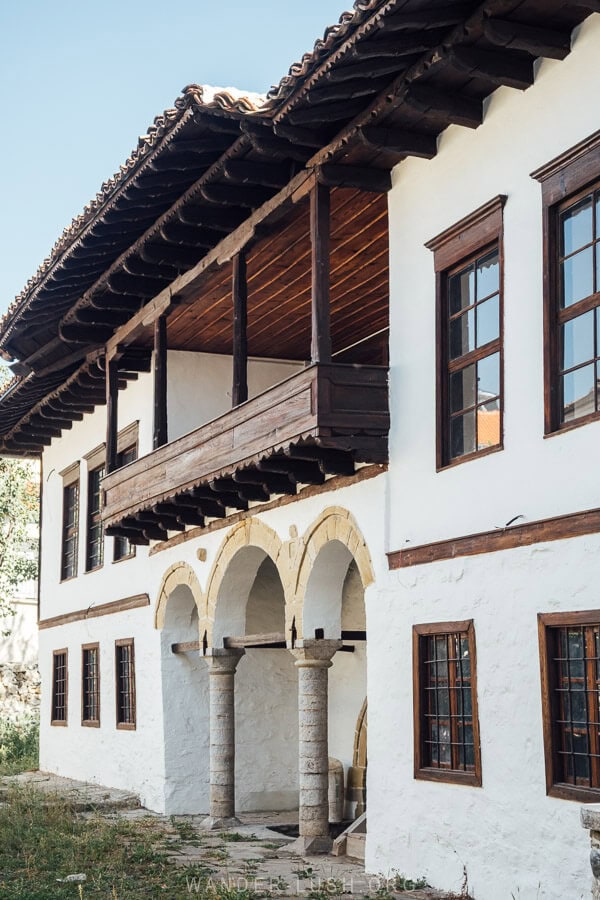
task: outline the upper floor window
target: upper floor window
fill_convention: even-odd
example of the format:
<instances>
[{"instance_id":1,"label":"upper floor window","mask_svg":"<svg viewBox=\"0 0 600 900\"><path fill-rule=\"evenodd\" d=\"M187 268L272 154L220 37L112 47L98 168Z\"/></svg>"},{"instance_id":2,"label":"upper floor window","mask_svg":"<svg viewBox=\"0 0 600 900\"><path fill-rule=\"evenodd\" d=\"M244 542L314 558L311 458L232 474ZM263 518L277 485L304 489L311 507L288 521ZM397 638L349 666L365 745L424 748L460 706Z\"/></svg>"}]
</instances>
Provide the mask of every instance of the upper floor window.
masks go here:
<instances>
[{"instance_id":1,"label":"upper floor window","mask_svg":"<svg viewBox=\"0 0 600 900\"><path fill-rule=\"evenodd\" d=\"M99 727L100 723L100 682L99 659L99 647L98 643L83 645L82 650L82 725Z\"/></svg>"},{"instance_id":2,"label":"upper floor window","mask_svg":"<svg viewBox=\"0 0 600 900\"><path fill-rule=\"evenodd\" d=\"M67 707L68 695L67 691L68 681L68 669L67 665L68 657L68 653L67 649L62 649L53 652L52 667L51 721L52 725L67 725Z\"/></svg>"},{"instance_id":3,"label":"upper floor window","mask_svg":"<svg viewBox=\"0 0 600 900\"><path fill-rule=\"evenodd\" d=\"M542 678L542 696L547 790L549 794L570 799L599 802L600 796L600 707L599 702L600 680L600 610L585 612L542 614L538 616Z\"/></svg>"},{"instance_id":4,"label":"upper floor window","mask_svg":"<svg viewBox=\"0 0 600 900\"><path fill-rule=\"evenodd\" d=\"M63 509L61 563L61 580L65 580L76 576L78 568L78 539L79 517L79 462L63 472Z\"/></svg>"},{"instance_id":5,"label":"upper floor window","mask_svg":"<svg viewBox=\"0 0 600 900\"><path fill-rule=\"evenodd\" d=\"M501 448L502 444L502 356L502 213L505 197L499 197L426 244L433 251L437 280L437 356L438 376L437 421L437 468Z\"/></svg>"},{"instance_id":6,"label":"upper floor window","mask_svg":"<svg viewBox=\"0 0 600 900\"><path fill-rule=\"evenodd\" d=\"M135 555L135 547L126 537L116 536L114 539L114 553L113 558L115 562ZM117 467L120 468L136 460L137 458L137 441L136 443L125 447L117 453Z\"/></svg>"},{"instance_id":7,"label":"upper floor window","mask_svg":"<svg viewBox=\"0 0 600 900\"><path fill-rule=\"evenodd\" d=\"M101 515L101 485L105 472L104 463L88 471L87 525L86 540L86 572L103 566L104 550L104 530Z\"/></svg>"},{"instance_id":8,"label":"upper floor window","mask_svg":"<svg viewBox=\"0 0 600 900\"><path fill-rule=\"evenodd\" d=\"M581 424L598 417L600 410L600 181L596 180L600 175L600 132L532 174L542 183L544 230L544 343L545 365L545 431L550 433Z\"/></svg>"},{"instance_id":9,"label":"upper floor window","mask_svg":"<svg viewBox=\"0 0 600 900\"><path fill-rule=\"evenodd\" d=\"M477 785L481 785L481 769L477 710L475 641L473 621L441 623L414 626L413 634L415 762L415 777L432 780L452 781Z\"/></svg>"}]
</instances>

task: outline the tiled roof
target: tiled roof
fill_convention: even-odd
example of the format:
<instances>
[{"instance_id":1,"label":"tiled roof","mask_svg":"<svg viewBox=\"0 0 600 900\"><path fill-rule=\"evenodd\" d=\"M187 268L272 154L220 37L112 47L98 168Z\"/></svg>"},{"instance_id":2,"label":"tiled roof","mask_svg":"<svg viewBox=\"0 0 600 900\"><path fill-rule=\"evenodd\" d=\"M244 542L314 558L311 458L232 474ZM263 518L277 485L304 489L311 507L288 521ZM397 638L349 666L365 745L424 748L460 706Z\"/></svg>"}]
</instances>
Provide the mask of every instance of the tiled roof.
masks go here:
<instances>
[{"instance_id":1,"label":"tiled roof","mask_svg":"<svg viewBox=\"0 0 600 900\"><path fill-rule=\"evenodd\" d=\"M185 87L173 106L156 117L146 133L139 137L137 145L116 174L104 182L96 195L63 231L47 258L42 262L34 276L28 280L23 290L16 297L0 321L0 332L4 331L12 319L18 314L60 255L89 223L133 171L148 155L165 135L171 131L189 109L214 109L241 116L256 113L265 102L265 96L251 92L244 92L232 87L223 88L206 85L191 84Z\"/></svg>"}]
</instances>

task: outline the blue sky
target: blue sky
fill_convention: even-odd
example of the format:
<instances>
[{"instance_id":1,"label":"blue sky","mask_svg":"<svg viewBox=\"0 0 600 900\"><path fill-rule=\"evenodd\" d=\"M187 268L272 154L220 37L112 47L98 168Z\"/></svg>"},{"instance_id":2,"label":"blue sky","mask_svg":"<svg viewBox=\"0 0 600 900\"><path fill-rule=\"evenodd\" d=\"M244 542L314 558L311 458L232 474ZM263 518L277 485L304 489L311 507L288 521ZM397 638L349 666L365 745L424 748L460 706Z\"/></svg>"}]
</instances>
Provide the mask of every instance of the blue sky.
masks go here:
<instances>
[{"instance_id":1,"label":"blue sky","mask_svg":"<svg viewBox=\"0 0 600 900\"><path fill-rule=\"evenodd\" d=\"M0 315L36 270L66 225L94 195L103 181L115 172L155 117L172 103L187 83L198 82L264 92L285 74L290 64L312 49L315 40L351 5L351 0L194 0L23 0L0 3L0 103L4 117L0 149Z\"/></svg>"}]
</instances>

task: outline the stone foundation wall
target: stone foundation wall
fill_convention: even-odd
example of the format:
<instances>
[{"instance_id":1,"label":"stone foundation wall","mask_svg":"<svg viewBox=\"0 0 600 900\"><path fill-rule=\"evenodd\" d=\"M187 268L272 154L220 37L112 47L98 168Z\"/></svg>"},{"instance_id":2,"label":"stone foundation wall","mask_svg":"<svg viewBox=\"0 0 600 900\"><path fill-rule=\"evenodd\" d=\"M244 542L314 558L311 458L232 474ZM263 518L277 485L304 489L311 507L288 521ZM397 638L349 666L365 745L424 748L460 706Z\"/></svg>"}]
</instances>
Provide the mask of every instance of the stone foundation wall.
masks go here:
<instances>
[{"instance_id":1,"label":"stone foundation wall","mask_svg":"<svg viewBox=\"0 0 600 900\"><path fill-rule=\"evenodd\" d=\"M31 663L5 663L0 665L0 721L19 721L26 717L39 716L40 700L40 676L37 664Z\"/></svg>"}]
</instances>

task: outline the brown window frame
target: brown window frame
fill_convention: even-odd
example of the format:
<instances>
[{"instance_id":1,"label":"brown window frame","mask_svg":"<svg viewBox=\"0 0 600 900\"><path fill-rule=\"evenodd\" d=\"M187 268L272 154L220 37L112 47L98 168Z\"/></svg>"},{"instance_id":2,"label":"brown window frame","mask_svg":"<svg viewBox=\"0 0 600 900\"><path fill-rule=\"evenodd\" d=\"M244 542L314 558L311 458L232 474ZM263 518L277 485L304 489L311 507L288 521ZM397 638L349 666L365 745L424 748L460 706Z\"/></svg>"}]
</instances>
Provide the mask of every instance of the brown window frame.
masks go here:
<instances>
[{"instance_id":1,"label":"brown window frame","mask_svg":"<svg viewBox=\"0 0 600 900\"><path fill-rule=\"evenodd\" d=\"M82 649L81 659L82 663L81 676L81 722L82 726L91 727L100 727L100 706L101 702L100 685L100 653L99 642L82 644ZM93 685L90 689L89 678L91 677L86 674L86 654L94 650L96 654L96 659L95 676L92 683ZM86 712L91 704L88 698L89 694L95 694L95 706L97 715L94 717L90 716L86 716Z\"/></svg>"},{"instance_id":2,"label":"brown window frame","mask_svg":"<svg viewBox=\"0 0 600 900\"><path fill-rule=\"evenodd\" d=\"M503 247L503 211L507 196L499 195L428 242L424 246L433 251L436 280L436 469L438 471L503 450L504 386L504 270ZM451 361L449 357L449 329L451 317L448 310L448 284L451 277L497 248L498 253L499 271L499 337ZM451 456L450 426L451 422L449 388L450 375L499 352L499 443L458 456Z\"/></svg>"},{"instance_id":3,"label":"brown window frame","mask_svg":"<svg viewBox=\"0 0 600 900\"><path fill-rule=\"evenodd\" d=\"M138 451L137 422L135 432L131 426L118 438L117 467L118 469L138 459ZM115 537L113 541L113 563L117 563L129 559L134 558L136 554L136 546L130 542L128 538L124 537ZM125 437L132 441L131 443L125 443Z\"/></svg>"},{"instance_id":4,"label":"brown window frame","mask_svg":"<svg viewBox=\"0 0 600 900\"><path fill-rule=\"evenodd\" d=\"M50 722L51 726L67 727L68 723L68 648L62 648L52 652L51 693L51 701ZM62 718L57 718L55 714L57 711L57 657L64 656L64 666L63 690L64 702L62 708L64 713Z\"/></svg>"},{"instance_id":5,"label":"brown window frame","mask_svg":"<svg viewBox=\"0 0 600 900\"><path fill-rule=\"evenodd\" d=\"M86 539L85 568L86 573L96 571L102 568L104 563L104 530L102 522L102 480L105 474L105 462L88 469L87 483ZM92 564L92 550L97 543L99 547L99 562ZM92 483L98 473L100 474L97 492L92 493ZM92 540L92 531L99 526L100 531L98 538ZM97 508L92 509L92 500L93 496L97 496Z\"/></svg>"},{"instance_id":6,"label":"brown window frame","mask_svg":"<svg viewBox=\"0 0 600 900\"><path fill-rule=\"evenodd\" d=\"M591 309L598 309L600 305L600 285L598 291L564 309L560 308L560 216L569 207L594 190L600 190L600 130L531 174L541 185L542 200L543 244L544 354L544 436L549 437L579 427L600 418L600 410L563 422L561 406L561 326L566 322Z\"/></svg>"},{"instance_id":7,"label":"brown window frame","mask_svg":"<svg viewBox=\"0 0 600 900\"><path fill-rule=\"evenodd\" d=\"M79 463L76 463L63 472L63 480L62 497L63 507L62 511L61 542L60 581L63 582L77 577L78 571L79 541L79 521L81 493L80 488L80 482ZM67 545L73 539L72 567L67 567ZM74 501L72 507L68 499L72 491L74 495ZM67 513L73 508L74 512L72 517Z\"/></svg>"},{"instance_id":8,"label":"brown window frame","mask_svg":"<svg viewBox=\"0 0 600 900\"><path fill-rule=\"evenodd\" d=\"M546 783L546 791L549 796L586 803L597 803L600 799L600 703L598 697L598 684L600 673L600 666L596 666L596 677L593 677L593 660L599 657L588 657L591 629L600 627L600 610L538 614L538 633L539 639L543 729ZM570 662L569 657L557 657L556 640L560 628L582 628L586 647L585 666L584 670L586 710L595 696L595 721L588 716L585 726L589 740L588 758L590 769L590 779L597 781L597 786L579 784L565 780L559 747L563 745L563 739L569 730L568 725L573 729L573 718L569 716L570 722L560 720L560 714L557 684L559 680L558 667L561 661ZM590 730L590 724L598 725L597 734ZM571 753L573 770L575 766L571 742ZM589 684L595 681L597 686L594 690ZM560 724L567 726L561 731Z\"/></svg>"},{"instance_id":9,"label":"brown window frame","mask_svg":"<svg viewBox=\"0 0 600 900\"><path fill-rule=\"evenodd\" d=\"M136 689L135 666L135 655L134 638L127 638L115 640L115 687L116 709L116 728L122 730L135 730L137 725L137 704ZM129 676L130 684L128 694L129 699L130 719L125 719L122 717L123 705L121 702L122 684L122 676L120 670L120 649L124 647L130 647L130 671Z\"/></svg>"},{"instance_id":10,"label":"brown window frame","mask_svg":"<svg viewBox=\"0 0 600 900\"><path fill-rule=\"evenodd\" d=\"M474 623L472 619L463 621L442 622L413 625L413 703L414 725L414 779L478 786L482 784L481 755L477 695L477 665ZM474 762L472 770L462 768L433 766L428 763L425 747L426 733L424 695L428 684L425 668L424 654L427 639L433 636L451 635L465 634L468 640L470 664L471 714L470 718L473 731L473 754ZM449 701L451 737L451 742L456 745L453 732L452 709L455 702L452 698L456 696L450 692ZM449 667L449 684L451 687L452 675Z\"/></svg>"}]
</instances>

